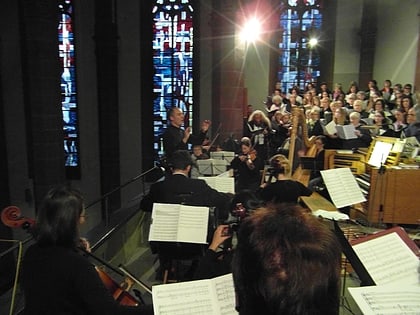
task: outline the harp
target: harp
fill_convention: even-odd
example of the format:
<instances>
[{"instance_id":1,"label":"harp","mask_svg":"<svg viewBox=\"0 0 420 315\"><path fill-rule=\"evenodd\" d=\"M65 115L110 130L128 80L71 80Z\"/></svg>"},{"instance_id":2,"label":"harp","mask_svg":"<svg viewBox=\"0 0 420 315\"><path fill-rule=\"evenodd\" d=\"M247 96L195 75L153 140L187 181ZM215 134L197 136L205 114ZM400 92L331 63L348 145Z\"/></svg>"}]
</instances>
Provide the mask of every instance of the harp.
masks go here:
<instances>
[{"instance_id":1,"label":"harp","mask_svg":"<svg viewBox=\"0 0 420 315\"><path fill-rule=\"evenodd\" d=\"M290 142L288 158L293 171L292 176L293 179L298 181L307 186L309 182L310 176L310 170L302 168L298 159L302 156L311 157L315 157L316 153L315 140L316 136L308 137L308 130L307 126L306 119L303 109L296 106L292 108L292 129L290 135Z\"/></svg>"}]
</instances>

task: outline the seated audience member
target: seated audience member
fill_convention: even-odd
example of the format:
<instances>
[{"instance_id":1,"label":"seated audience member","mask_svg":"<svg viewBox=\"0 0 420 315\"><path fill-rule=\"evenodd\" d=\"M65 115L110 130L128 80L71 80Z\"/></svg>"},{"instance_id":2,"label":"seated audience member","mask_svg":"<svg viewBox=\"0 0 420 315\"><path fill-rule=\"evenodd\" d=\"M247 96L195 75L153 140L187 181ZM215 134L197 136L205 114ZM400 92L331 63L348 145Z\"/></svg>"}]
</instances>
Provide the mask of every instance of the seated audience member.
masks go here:
<instances>
[{"instance_id":1,"label":"seated audience member","mask_svg":"<svg viewBox=\"0 0 420 315\"><path fill-rule=\"evenodd\" d=\"M326 141L326 137L322 135L315 137L315 144L316 148L315 157L315 169L311 171L310 180L308 184L308 188L312 191L315 191L317 187L319 187L322 182L322 179L320 171L324 170L325 156L325 152L324 148Z\"/></svg>"},{"instance_id":2,"label":"seated audience member","mask_svg":"<svg viewBox=\"0 0 420 315\"><path fill-rule=\"evenodd\" d=\"M314 136L318 136L323 134L323 128L321 124L320 117L320 108L318 107L313 107L313 108L309 110L309 118L307 123L308 137Z\"/></svg>"},{"instance_id":3,"label":"seated audience member","mask_svg":"<svg viewBox=\"0 0 420 315\"><path fill-rule=\"evenodd\" d=\"M245 137L241 141L241 153L236 156L231 162L231 166L234 171L235 175L235 190L237 193L243 190L252 190L254 191L258 189L261 179L260 171L264 168L264 164L263 160L259 157L257 151L252 149L251 143L249 138Z\"/></svg>"},{"instance_id":4,"label":"seated audience member","mask_svg":"<svg viewBox=\"0 0 420 315\"><path fill-rule=\"evenodd\" d=\"M378 111L374 113L373 124L373 126L377 128L373 129L370 129L371 135L375 137L376 136L380 136L382 135L390 129L390 121L388 121L383 111Z\"/></svg>"},{"instance_id":5,"label":"seated audience member","mask_svg":"<svg viewBox=\"0 0 420 315\"><path fill-rule=\"evenodd\" d=\"M362 101L363 105L363 109L365 110L367 109L368 101L366 98L366 94L365 91L363 91L359 90L356 94L357 99Z\"/></svg>"},{"instance_id":6,"label":"seated audience member","mask_svg":"<svg viewBox=\"0 0 420 315\"><path fill-rule=\"evenodd\" d=\"M390 104L390 100L391 96L393 93L392 83L390 79L389 81L388 79L383 82L383 86L381 90L380 90L382 94L383 99L388 103L386 104Z\"/></svg>"},{"instance_id":7,"label":"seated audience member","mask_svg":"<svg viewBox=\"0 0 420 315\"><path fill-rule=\"evenodd\" d=\"M372 140L372 138L368 129L362 127L364 126L360 123L360 114L357 112L351 112L349 118L350 118L350 122L355 128L355 135L358 137L354 139L348 139L342 140L342 145L343 149L368 148Z\"/></svg>"},{"instance_id":8,"label":"seated audience member","mask_svg":"<svg viewBox=\"0 0 420 315\"><path fill-rule=\"evenodd\" d=\"M325 117L324 113L329 111L330 103L330 99L327 97L322 97L320 101L320 109L321 107L320 115L320 119L324 119L325 121ZM326 122L327 123L330 121Z\"/></svg>"},{"instance_id":9,"label":"seated audience member","mask_svg":"<svg viewBox=\"0 0 420 315\"><path fill-rule=\"evenodd\" d=\"M408 112L408 110L414 106L414 104L412 98L406 95L403 95L401 98L401 103L399 108L402 108L407 114Z\"/></svg>"},{"instance_id":10,"label":"seated audience member","mask_svg":"<svg viewBox=\"0 0 420 315\"><path fill-rule=\"evenodd\" d=\"M236 294L237 308L240 315L253 315L257 314L272 315L309 315L339 315L340 289L340 272L341 248L332 231L323 223L306 209L296 205L286 204L273 204L258 209L242 221L238 234L238 241L233 260L232 267Z\"/></svg>"},{"instance_id":11,"label":"seated audience member","mask_svg":"<svg viewBox=\"0 0 420 315\"><path fill-rule=\"evenodd\" d=\"M284 202L297 203L300 196L308 196L313 193L301 183L290 178L291 167L288 159L284 155L278 154L271 158L269 171L270 173L270 177L268 181L261 185L261 190L259 193L261 200L267 203L280 203ZM273 178L276 182L271 182Z\"/></svg>"},{"instance_id":12,"label":"seated audience member","mask_svg":"<svg viewBox=\"0 0 420 315\"><path fill-rule=\"evenodd\" d=\"M419 142L420 140L420 105L417 105L409 109L407 116L407 120L408 126L403 132L404 132L405 137L416 137Z\"/></svg>"},{"instance_id":13,"label":"seated audience member","mask_svg":"<svg viewBox=\"0 0 420 315\"><path fill-rule=\"evenodd\" d=\"M369 116L369 118L371 118L373 119L376 112L379 111L383 112L388 120L393 120L393 117L391 112L387 110L387 108L384 100L382 99L377 99L374 103L374 107L371 112Z\"/></svg>"},{"instance_id":14,"label":"seated audience member","mask_svg":"<svg viewBox=\"0 0 420 315\"><path fill-rule=\"evenodd\" d=\"M297 104L302 105L303 101L303 99L300 95L300 91L299 87L295 86L293 86L290 91L290 94L288 96L289 101L292 96L295 98Z\"/></svg>"},{"instance_id":15,"label":"seated audience member","mask_svg":"<svg viewBox=\"0 0 420 315\"><path fill-rule=\"evenodd\" d=\"M407 126L406 115L407 113L401 108L396 108L398 109L394 110L394 114L395 120L392 125L393 133L392 137L400 138L403 128L404 130Z\"/></svg>"},{"instance_id":16,"label":"seated audience member","mask_svg":"<svg viewBox=\"0 0 420 315\"><path fill-rule=\"evenodd\" d=\"M35 243L26 250L23 261L21 283L25 298L25 305L24 314L99 314L103 315L132 314L153 314L152 307L147 305L137 306L124 306L114 299L111 293L102 282L94 265L89 262L87 258L77 252L77 249L80 245L79 226L84 223L86 215L84 208L84 202L80 192L66 187L58 187L50 190L45 197L37 215L35 231Z\"/></svg>"},{"instance_id":17,"label":"seated audience member","mask_svg":"<svg viewBox=\"0 0 420 315\"><path fill-rule=\"evenodd\" d=\"M355 100L355 102L353 104L353 112L358 112L360 114L360 118L363 119L368 118L369 114L364 110L363 109L363 102L360 100Z\"/></svg>"},{"instance_id":18,"label":"seated audience member","mask_svg":"<svg viewBox=\"0 0 420 315\"><path fill-rule=\"evenodd\" d=\"M203 176L203 174L201 174L197 164L197 160L202 160L209 159L209 155L207 153L203 153L203 150L201 145L194 145L193 148L193 153L191 156L193 163L191 170L190 177L193 178L197 178L201 176Z\"/></svg>"},{"instance_id":19,"label":"seated audience member","mask_svg":"<svg viewBox=\"0 0 420 315\"><path fill-rule=\"evenodd\" d=\"M140 209L147 212L151 212L153 208L153 203L166 203L185 204L193 206L201 206L216 207L220 210L221 219L227 218L229 205L231 198L231 194L222 193L210 187L204 180L189 178L189 173L193 163L190 153L184 150L179 150L174 152L170 161L172 169L172 175L167 176L164 180L155 183L151 185L149 193L143 198L140 205Z\"/></svg>"},{"instance_id":20,"label":"seated audience member","mask_svg":"<svg viewBox=\"0 0 420 315\"><path fill-rule=\"evenodd\" d=\"M341 107L336 107L334 111L334 113L333 120L336 125L346 125L347 123L347 111L345 108ZM329 149L337 149L342 148L342 141L343 140L338 137L337 133L331 134L326 133L327 140L326 147ZM334 102L337 103L339 102Z\"/></svg>"},{"instance_id":21,"label":"seated audience member","mask_svg":"<svg viewBox=\"0 0 420 315\"><path fill-rule=\"evenodd\" d=\"M321 100L324 96L325 97L331 98L331 91L330 91L326 82L322 82L320 85L320 89L318 93L318 96Z\"/></svg>"},{"instance_id":22,"label":"seated audience member","mask_svg":"<svg viewBox=\"0 0 420 315\"><path fill-rule=\"evenodd\" d=\"M350 110L354 108L353 107L354 103L357 98L356 93L352 93L348 95L347 95L345 100L346 104L345 102L345 107Z\"/></svg>"}]
</instances>

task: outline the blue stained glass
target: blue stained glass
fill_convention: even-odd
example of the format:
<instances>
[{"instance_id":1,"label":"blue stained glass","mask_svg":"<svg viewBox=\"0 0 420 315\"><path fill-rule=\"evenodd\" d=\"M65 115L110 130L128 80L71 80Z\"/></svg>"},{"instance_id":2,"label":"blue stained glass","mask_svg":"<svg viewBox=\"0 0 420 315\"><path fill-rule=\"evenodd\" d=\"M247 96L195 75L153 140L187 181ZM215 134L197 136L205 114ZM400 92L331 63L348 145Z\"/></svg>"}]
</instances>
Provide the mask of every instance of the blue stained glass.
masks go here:
<instances>
[{"instance_id":1,"label":"blue stained glass","mask_svg":"<svg viewBox=\"0 0 420 315\"><path fill-rule=\"evenodd\" d=\"M280 15L279 26L282 33L279 44L279 48L280 52L278 70L278 79L282 84L283 91L289 91L291 87L296 86L303 90L306 84L310 82L316 83L320 75L320 61L319 54L316 48L310 47L308 43L311 36L315 34L320 34L322 26L322 15L320 1L316 0L288 0L287 4L281 7L284 9Z\"/></svg>"},{"instance_id":2,"label":"blue stained glass","mask_svg":"<svg viewBox=\"0 0 420 315\"><path fill-rule=\"evenodd\" d=\"M185 115L184 125L188 126L192 125L193 102L193 7L188 0L156 0L153 9L154 18L153 33L153 62L155 74L154 75L154 92L156 96L153 103L154 119L154 146L156 155L161 155L163 152L161 137L167 126L167 110L174 106L180 107L183 111Z\"/></svg>"},{"instance_id":3,"label":"blue stained glass","mask_svg":"<svg viewBox=\"0 0 420 315\"><path fill-rule=\"evenodd\" d=\"M65 162L65 167L75 167L79 166L79 146L77 101L75 51L74 41L73 8L72 0L59 1L58 7L59 11L58 36L59 46L58 44L59 58L62 70L61 75L61 104L63 119Z\"/></svg>"}]
</instances>

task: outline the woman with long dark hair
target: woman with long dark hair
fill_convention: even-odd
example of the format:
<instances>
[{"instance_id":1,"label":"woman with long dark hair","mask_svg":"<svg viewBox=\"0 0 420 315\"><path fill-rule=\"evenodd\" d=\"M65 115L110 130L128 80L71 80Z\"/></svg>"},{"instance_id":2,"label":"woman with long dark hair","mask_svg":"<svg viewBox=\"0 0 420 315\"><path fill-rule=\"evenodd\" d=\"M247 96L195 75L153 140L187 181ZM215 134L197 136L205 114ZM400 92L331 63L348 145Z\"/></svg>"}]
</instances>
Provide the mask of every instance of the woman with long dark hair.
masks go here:
<instances>
[{"instance_id":1,"label":"woman with long dark hair","mask_svg":"<svg viewBox=\"0 0 420 315\"><path fill-rule=\"evenodd\" d=\"M73 315L92 314L153 314L151 306L123 306L118 304L101 281L95 268L87 259L79 253L77 249L80 245L79 225L85 221L85 215L82 195L76 190L66 187L59 187L50 190L47 194L38 213L34 234L36 243L28 248L23 259L22 274L22 286L25 298L25 307L24 314L36 315L59 314Z\"/></svg>"}]
</instances>

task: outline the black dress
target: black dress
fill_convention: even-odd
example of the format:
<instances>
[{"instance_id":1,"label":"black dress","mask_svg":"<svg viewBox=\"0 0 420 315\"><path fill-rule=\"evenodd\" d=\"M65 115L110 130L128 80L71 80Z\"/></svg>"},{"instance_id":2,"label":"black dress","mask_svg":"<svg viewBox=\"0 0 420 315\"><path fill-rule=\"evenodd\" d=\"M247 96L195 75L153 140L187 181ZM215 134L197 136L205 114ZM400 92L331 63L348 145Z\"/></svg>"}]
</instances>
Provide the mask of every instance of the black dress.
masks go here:
<instances>
[{"instance_id":1,"label":"black dress","mask_svg":"<svg viewBox=\"0 0 420 315\"><path fill-rule=\"evenodd\" d=\"M23 259L21 283L25 297L25 315L58 315L62 314L73 315L95 314L99 315L138 314L153 314L152 306L122 306L117 303L101 281L95 268L87 259L72 249L57 246L41 247L36 244L28 248Z\"/></svg>"}]
</instances>

